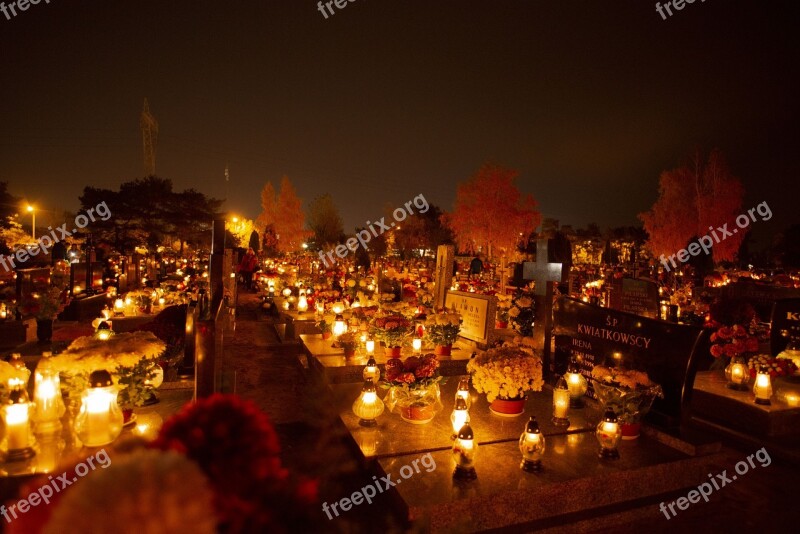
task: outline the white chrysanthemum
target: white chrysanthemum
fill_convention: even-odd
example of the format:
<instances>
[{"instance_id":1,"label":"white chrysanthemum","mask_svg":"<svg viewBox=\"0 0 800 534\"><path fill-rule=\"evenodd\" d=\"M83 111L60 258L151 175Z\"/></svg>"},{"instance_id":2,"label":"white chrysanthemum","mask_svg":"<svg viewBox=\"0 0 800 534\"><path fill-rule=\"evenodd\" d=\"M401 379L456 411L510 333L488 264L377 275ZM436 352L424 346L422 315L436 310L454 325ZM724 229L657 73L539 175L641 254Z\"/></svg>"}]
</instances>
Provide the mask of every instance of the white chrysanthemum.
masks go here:
<instances>
[{"instance_id":1,"label":"white chrysanthemum","mask_svg":"<svg viewBox=\"0 0 800 534\"><path fill-rule=\"evenodd\" d=\"M59 534L65 532L82 532L87 534L126 533L171 534L177 532L191 532L195 534L215 534L217 520L214 514L213 493L206 478L195 463L178 453L141 449L129 455L113 457L107 468L96 469L74 483L58 505L43 532L47 534Z\"/></svg>"},{"instance_id":2,"label":"white chrysanthemum","mask_svg":"<svg viewBox=\"0 0 800 534\"><path fill-rule=\"evenodd\" d=\"M140 331L131 333L120 333L107 340L100 340L90 336L81 337L74 340L64 352L53 357L51 361L53 366L60 371L74 374L81 373L89 373L98 369L105 369L112 373L119 367L132 367L138 364L142 359L155 359L162 354L167 345L151 332Z\"/></svg>"}]
</instances>

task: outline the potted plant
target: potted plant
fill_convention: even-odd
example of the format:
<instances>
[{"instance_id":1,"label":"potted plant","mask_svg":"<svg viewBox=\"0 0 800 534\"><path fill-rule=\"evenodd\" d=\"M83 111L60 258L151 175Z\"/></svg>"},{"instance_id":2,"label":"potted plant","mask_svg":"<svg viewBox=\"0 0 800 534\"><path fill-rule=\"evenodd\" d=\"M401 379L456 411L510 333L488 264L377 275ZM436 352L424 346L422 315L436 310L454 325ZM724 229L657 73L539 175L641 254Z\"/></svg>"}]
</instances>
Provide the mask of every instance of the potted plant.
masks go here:
<instances>
[{"instance_id":1,"label":"potted plant","mask_svg":"<svg viewBox=\"0 0 800 534\"><path fill-rule=\"evenodd\" d=\"M490 349L470 360L466 369L472 375L472 383L476 390L487 395L487 400L491 403L490 410L497 415L506 416L515 416L524 412L525 392L530 391L541 391L544 383L542 375L542 359L530 349L519 345L506 345L499 348Z\"/></svg>"},{"instance_id":2,"label":"potted plant","mask_svg":"<svg viewBox=\"0 0 800 534\"><path fill-rule=\"evenodd\" d=\"M35 292L25 296L17 303L17 310L23 318L32 317L36 319L37 327L37 339L42 343L49 342L52 338L54 320L64 309L69 301L66 291L55 286L51 286L45 291L41 293Z\"/></svg>"},{"instance_id":3,"label":"potted plant","mask_svg":"<svg viewBox=\"0 0 800 534\"><path fill-rule=\"evenodd\" d=\"M410 321L401 315L397 314L390 314L374 318L371 324L371 334L374 338L382 341L387 349L388 356L393 357L399 357L403 346L408 344L408 338L412 329L412 325Z\"/></svg>"},{"instance_id":4,"label":"potted plant","mask_svg":"<svg viewBox=\"0 0 800 534\"><path fill-rule=\"evenodd\" d=\"M343 349L346 357L352 357L355 355L356 349L359 343L359 340L353 332L346 332L338 337L336 341L336 345Z\"/></svg>"},{"instance_id":5,"label":"potted plant","mask_svg":"<svg viewBox=\"0 0 800 534\"><path fill-rule=\"evenodd\" d=\"M429 422L442 408L439 384L442 378L439 372L439 363L435 354L427 354L422 357L412 356L402 361L398 358L391 358L386 362L384 379L381 383L381 387L389 389L384 402L391 413L397 412L403 420L415 424L423 424Z\"/></svg>"},{"instance_id":6,"label":"potted plant","mask_svg":"<svg viewBox=\"0 0 800 534\"><path fill-rule=\"evenodd\" d=\"M324 316L315 324L321 331L324 340L330 339L332 335L333 317Z\"/></svg>"},{"instance_id":7,"label":"potted plant","mask_svg":"<svg viewBox=\"0 0 800 534\"><path fill-rule=\"evenodd\" d=\"M532 337L534 320L534 296L528 292L518 291L512 299L511 305L508 312L513 329L523 337Z\"/></svg>"},{"instance_id":8,"label":"potted plant","mask_svg":"<svg viewBox=\"0 0 800 534\"><path fill-rule=\"evenodd\" d=\"M751 336L746 328L738 324L734 324L732 327L722 326L712 333L710 339L712 343L710 350L711 355L715 358L711 368L718 369L726 367L732 358L736 356L743 356L748 353L754 353L758 352L759 346L758 340L755 336Z\"/></svg>"},{"instance_id":9,"label":"potted plant","mask_svg":"<svg viewBox=\"0 0 800 534\"><path fill-rule=\"evenodd\" d=\"M435 355L451 355L452 344L457 340L462 320L460 314L456 313L435 313L437 314L427 316L425 324L425 337L435 345Z\"/></svg>"},{"instance_id":10,"label":"potted plant","mask_svg":"<svg viewBox=\"0 0 800 534\"><path fill-rule=\"evenodd\" d=\"M648 413L656 397L663 398L662 387L649 379L646 372L598 365L593 368L592 373L594 391L606 410L611 409L618 417L621 423L623 439L630 440L638 438L641 426L641 418Z\"/></svg>"}]
</instances>

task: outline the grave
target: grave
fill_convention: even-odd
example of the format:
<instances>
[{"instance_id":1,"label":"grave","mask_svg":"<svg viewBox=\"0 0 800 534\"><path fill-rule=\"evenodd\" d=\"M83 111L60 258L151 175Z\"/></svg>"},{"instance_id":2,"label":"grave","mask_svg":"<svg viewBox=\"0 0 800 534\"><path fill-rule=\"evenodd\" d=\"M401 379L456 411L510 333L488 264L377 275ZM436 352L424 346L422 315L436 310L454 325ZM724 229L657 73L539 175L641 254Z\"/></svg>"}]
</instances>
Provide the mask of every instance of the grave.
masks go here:
<instances>
[{"instance_id":1,"label":"grave","mask_svg":"<svg viewBox=\"0 0 800 534\"><path fill-rule=\"evenodd\" d=\"M784 299L795 299L800 298L800 289L787 288L764 284L748 279L729 284L721 288L721 294L727 298L744 300L752 304L761 320L766 320L771 315L774 302Z\"/></svg>"},{"instance_id":2,"label":"grave","mask_svg":"<svg viewBox=\"0 0 800 534\"><path fill-rule=\"evenodd\" d=\"M649 378L660 385L664 391L665 399L656 399L647 419L664 427L676 427L687 418L695 372L709 357L708 333L699 328L671 323L584 303L567 297L560 297L554 309L554 333L556 344L556 368L560 375L565 371L570 359L576 359L589 383L589 397L593 396L591 372L595 365L622 366L628 369L647 371Z\"/></svg>"},{"instance_id":3,"label":"grave","mask_svg":"<svg viewBox=\"0 0 800 534\"><path fill-rule=\"evenodd\" d=\"M651 281L647 280L628 278L620 279L612 281L612 290L610 302L610 308L634 314L653 319L659 318L659 297L657 284Z\"/></svg>"},{"instance_id":4,"label":"grave","mask_svg":"<svg viewBox=\"0 0 800 534\"><path fill-rule=\"evenodd\" d=\"M793 299L782 299L774 302L771 317L770 344L770 351L772 356L775 356L785 349L788 343L790 336L800 340L800 298Z\"/></svg>"},{"instance_id":5,"label":"grave","mask_svg":"<svg viewBox=\"0 0 800 534\"><path fill-rule=\"evenodd\" d=\"M494 341L495 335L494 326L496 311L497 299L492 295L482 295L474 293L455 291L448 291L445 298L445 307L454 310L462 316L462 322L459 337L469 344L481 349L486 349Z\"/></svg>"}]
</instances>

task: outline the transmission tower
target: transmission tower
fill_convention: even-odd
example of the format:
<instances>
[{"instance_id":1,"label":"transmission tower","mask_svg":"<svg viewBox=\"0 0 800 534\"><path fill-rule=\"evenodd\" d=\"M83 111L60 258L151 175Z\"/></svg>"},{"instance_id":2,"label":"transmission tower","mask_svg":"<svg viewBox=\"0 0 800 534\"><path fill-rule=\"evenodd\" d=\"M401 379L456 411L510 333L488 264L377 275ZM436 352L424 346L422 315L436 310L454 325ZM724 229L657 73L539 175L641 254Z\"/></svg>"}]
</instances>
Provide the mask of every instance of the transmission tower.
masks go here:
<instances>
[{"instance_id":1,"label":"transmission tower","mask_svg":"<svg viewBox=\"0 0 800 534\"><path fill-rule=\"evenodd\" d=\"M142 130L143 148L143 156L145 176L155 175L155 168L156 152L158 133L158 123L154 116L150 113L149 106L147 98L145 97L140 121L140 125Z\"/></svg>"}]
</instances>

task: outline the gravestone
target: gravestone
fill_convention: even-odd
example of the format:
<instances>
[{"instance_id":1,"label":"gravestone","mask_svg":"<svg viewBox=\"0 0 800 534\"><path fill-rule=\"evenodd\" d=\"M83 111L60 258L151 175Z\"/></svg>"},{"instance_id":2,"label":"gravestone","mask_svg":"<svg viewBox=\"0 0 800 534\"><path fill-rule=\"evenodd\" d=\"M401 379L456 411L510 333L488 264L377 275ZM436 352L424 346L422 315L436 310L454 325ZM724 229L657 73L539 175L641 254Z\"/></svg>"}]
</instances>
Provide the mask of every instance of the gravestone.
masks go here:
<instances>
[{"instance_id":1,"label":"gravestone","mask_svg":"<svg viewBox=\"0 0 800 534\"><path fill-rule=\"evenodd\" d=\"M800 289L788 288L777 286L763 284L749 280L744 281L739 281L727 285L722 288L722 295L728 298L745 300L752 305L761 320L765 320L771 316L772 308L775 301L783 299L791 299L800 298Z\"/></svg>"},{"instance_id":2,"label":"gravestone","mask_svg":"<svg viewBox=\"0 0 800 534\"><path fill-rule=\"evenodd\" d=\"M453 273L454 251L454 247L449 245L439 245L437 253L437 259L436 268L434 276L435 287L434 304L435 308L440 308L445 306L446 296L452 282Z\"/></svg>"},{"instance_id":3,"label":"gravestone","mask_svg":"<svg viewBox=\"0 0 800 534\"><path fill-rule=\"evenodd\" d=\"M774 302L771 318L770 343L771 356L775 356L784 350L788 343L790 336L800 340L800 298L782 299Z\"/></svg>"},{"instance_id":4,"label":"gravestone","mask_svg":"<svg viewBox=\"0 0 800 534\"><path fill-rule=\"evenodd\" d=\"M534 291L535 298L534 333L534 346L542 351L545 372L552 371L550 356L552 322L553 282L563 283L568 277L569 267L561 263L554 263L550 262L548 239L538 239L537 244L537 253L536 262L524 262L523 267L523 278L528 281L533 280L535 284Z\"/></svg>"},{"instance_id":5,"label":"gravestone","mask_svg":"<svg viewBox=\"0 0 800 534\"><path fill-rule=\"evenodd\" d=\"M647 372L650 379L662 387L665 397L654 402L649 421L664 426L677 426L688 413L687 409L698 364L709 356L708 333L697 327L669 323L580 302L572 298L560 297L554 309L554 334L556 342L556 368L563 373L570 359L575 359L581 367L581 372L589 382L589 396L594 396L591 374L594 365L603 365Z\"/></svg>"},{"instance_id":6,"label":"gravestone","mask_svg":"<svg viewBox=\"0 0 800 534\"><path fill-rule=\"evenodd\" d=\"M482 295L474 293L455 291L449 291L446 296L445 304L447 308L453 309L462 315L462 323L459 337L473 342L481 349L489 348L494 336L494 324L496 312L496 297L489 295Z\"/></svg>"},{"instance_id":7,"label":"gravestone","mask_svg":"<svg viewBox=\"0 0 800 534\"><path fill-rule=\"evenodd\" d=\"M659 302L658 287L656 283L646 280L627 278L612 282L613 288L610 308L654 319L659 318Z\"/></svg>"}]
</instances>

